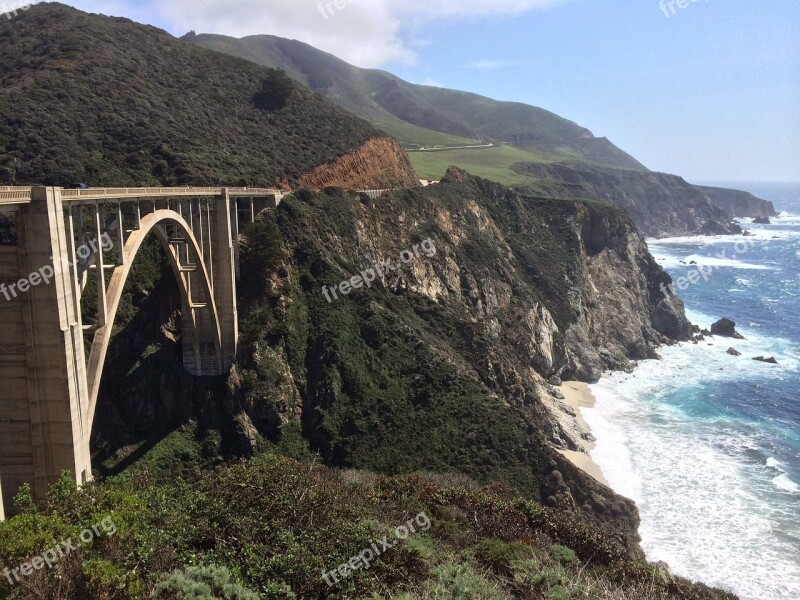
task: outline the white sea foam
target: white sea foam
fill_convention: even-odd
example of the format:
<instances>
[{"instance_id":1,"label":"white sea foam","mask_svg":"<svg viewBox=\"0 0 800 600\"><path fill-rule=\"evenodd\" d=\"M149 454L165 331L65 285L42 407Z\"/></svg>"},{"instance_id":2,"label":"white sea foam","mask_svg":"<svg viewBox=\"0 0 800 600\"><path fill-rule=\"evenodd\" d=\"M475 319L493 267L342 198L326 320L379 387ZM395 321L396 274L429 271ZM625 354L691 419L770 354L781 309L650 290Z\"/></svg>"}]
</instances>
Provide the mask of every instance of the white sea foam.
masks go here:
<instances>
[{"instance_id":1,"label":"white sea foam","mask_svg":"<svg viewBox=\"0 0 800 600\"><path fill-rule=\"evenodd\" d=\"M666 270L684 267L695 268L699 266L717 268L729 268L747 270L778 270L777 268L766 265L751 263L733 258L725 258L704 256L696 254L691 254L687 256L680 256L673 253L661 253L651 247L651 252L660 266Z\"/></svg>"},{"instance_id":2,"label":"white sea foam","mask_svg":"<svg viewBox=\"0 0 800 600\"><path fill-rule=\"evenodd\" d=\"M800 494L800 485L799 485L793 481L784 473L774 478L772 482L776 489L794 494Z\"/></svg>"},{"instance_id":3,"label":"white sea foam","mask_svg":"<svg viewBox=\"0 0 800 600\"><path fill-rule=\"evenodd\" d=\"M789 229L775 229L755 226L746 230L747 235L683 236L679 236L668 238L650 238L646 240L652 252L652 247L687 246L704 247L722 244L747 244L750 252L754 252L761 246L770 242L785 239L795 239L800 238L800 232L797 228ZM781 220L776 225L792 227L800 225L800 218Z\"/></svg>"},{"instance_id":4,"label":"white sea foam","mask_svg":"<svg viewBox=\"0 0 800 600\"><path fill-rule=\"evenodd\" d=\"M753 380L763 376L776 377L798 368L797 360L781 349L792 344L743 329L748 339L734 342L745 357L731 357L724 352L733 341L710 337L709 342L661 348L662 361L643 361L632 374L614 373L591 388L597 399L595 407L581 411L598 439L592 456L614 489L636 501L641 514L642 545L650 560L667 562L677 574L735 592L744 600L797 600L800 587L800 564L796 560L796 547L778 534L795 525L797 507L779 511L765 499L768 495L784 493L792 500L800 489L783 473L775 474L781 463L771 457L766 460L767 470L763 461L749 465L740 458L759 446L735 428L717 424L713 418L699 419L689 411L694 405L680 396L696 386L717 380ZM757 354L776 355L782 364L778 366L765 365L746 359ZM690 311L691 320L707 327L713 319L709 316Z\"/></svg>"},{"instance_id":5,"label":"white sea foam","mask_svg":"<svg viewBox=\"0 0 800 600\"><path fill-rule=\"evenodd\" d=\"M770 468L776 469L780 471L782 471L782 464L777 460L773 457L769 457L766 461L766 466Z\"/></svg>"}]
</instances>

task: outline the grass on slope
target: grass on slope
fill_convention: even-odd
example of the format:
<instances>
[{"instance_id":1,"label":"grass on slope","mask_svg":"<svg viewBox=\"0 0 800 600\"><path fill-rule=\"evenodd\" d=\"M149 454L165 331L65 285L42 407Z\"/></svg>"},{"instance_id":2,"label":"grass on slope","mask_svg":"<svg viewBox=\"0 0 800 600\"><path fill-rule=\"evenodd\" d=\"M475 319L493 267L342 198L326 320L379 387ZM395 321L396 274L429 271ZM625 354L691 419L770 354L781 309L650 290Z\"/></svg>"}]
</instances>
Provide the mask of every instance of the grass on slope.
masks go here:
<instances>
[{"instance_id":1,"label":"grass on slope","mask_svg":"<svg viewBox=\"0 0 800 600\"><path fill-rule=\"evenodd\" d=\"M512 165L521 162L537 162L551 164L559 161L559 157L532 150L526 150L505 144L494 148L457 150L437 152L411 152L410 157L413 165L420 178L437 180L442 178L449 166L458 166L474 175L510 186L531 184L532 177L512 171Z\"/></svg>"},{"instance_id":2,"label":"grass on slope","mask_svg":"<svg viewBox=\"0 0 800 600\"><path fill-rule=\"evenodd\" d=\"M390 121L374 121L373 125L384 131L402 143L405 147L422 146L428 147L433 146L458 146L484 144L484 141L456 136L427 129L403 122L399 121Z\"/></svg>"}]
</instances>

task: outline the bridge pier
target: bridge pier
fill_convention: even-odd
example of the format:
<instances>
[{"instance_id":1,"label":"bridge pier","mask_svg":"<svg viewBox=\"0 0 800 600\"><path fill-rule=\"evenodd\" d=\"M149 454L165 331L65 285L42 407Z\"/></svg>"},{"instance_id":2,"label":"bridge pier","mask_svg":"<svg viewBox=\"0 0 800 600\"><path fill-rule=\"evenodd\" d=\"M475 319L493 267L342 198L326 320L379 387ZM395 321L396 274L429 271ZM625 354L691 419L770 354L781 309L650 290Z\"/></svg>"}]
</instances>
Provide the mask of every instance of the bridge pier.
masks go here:
<instances>
[{"instance_id":1,"label":"bridge pier","mask_svg":"<svg viewBox=\"0 0 800 600\"><path fill-rule=\"evenodd\" d=\"M214 275L214 293L220 324L223 366L228 369L235 361L238 342L238 317L236 295L236 254L235 246L238 246L238 230L234 241L233 213L236 209L227 190L223 190L221 197L216 201L213 214L216 244L213 249L211 258Z\"/></svg>"},{"instance_id":2,"label":"bridge pier","mask_svg":"<svg viewBox=\"0 0 800 600\"><path fill-rule=\"evenodd\" d=\"M77 277L70 263L61 258L74 256L73 239L65 222L60 189L39 187L32 190L32 202L19 210L17 222L18 231L16 281L6 284L11 300L1 299L4 317L19 316L10 329L11 351L5 350L0 371L4 387L0 394L0 478L5 515L15 511L10 504L22 483L30 483L35 498L45 497L48 488L65 470L73 473L78 484L92 478L89 450L88 392ZM4 278L12 281L13 261L6 260Z\"/></svg>"}]
</instances>

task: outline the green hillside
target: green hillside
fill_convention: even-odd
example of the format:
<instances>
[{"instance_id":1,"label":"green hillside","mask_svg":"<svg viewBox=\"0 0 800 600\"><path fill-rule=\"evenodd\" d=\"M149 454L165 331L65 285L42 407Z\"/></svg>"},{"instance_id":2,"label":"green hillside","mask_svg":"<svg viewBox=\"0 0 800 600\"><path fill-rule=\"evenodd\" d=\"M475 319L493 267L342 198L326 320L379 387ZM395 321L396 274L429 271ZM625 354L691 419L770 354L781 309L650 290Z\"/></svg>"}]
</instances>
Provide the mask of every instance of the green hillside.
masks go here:
<instances>
[{"instance_id":1,"label":"green hillside","mask_svg":"<svg viewBox=\"0 0 800 600\"><path fill-rule=\"evenodd\" d=\"M409 155L417 173L423 179L439 180L451 165L456 165L479 177L514 186L529 186L533 180L525 173L518 173L513 170L514 164L522 162L534 162L553 163L559 159L553 155L531 149L525 149L505 144L489 148L462 149L437 152L410 152Z\"/></svg>"},{"instance_id":2,"label":"green hillside","mask_svg":"<svg viewBox=\"0 0 800 600\"><path fill-rule=\"evenodd\" d=\"M627 169L646 170L641 164L603 138L595 138L589 130L543 109L520 103L502 102L470 93L412 84L384 71L357 68L335 57L301 42L265 35L238 39L224 36L204 34L200 35L188 34L184 39L205 47L244 58L266 66L283 69L288 75L390 133L409 146L437 144L442 145L462 145L466 143L509 142L520 148L529 149L552 156L552 160L590 162ZM497 159L493 156L486 158L491 162ZM436 133L454 137L439 137Z\"/></svg>"},{"instance_id":3,"label":"green hillside","mask_svg":"<svg viewBox=\"0 0 800 600\"><path fill-rule=\"evenodd\" d=\"M160 30L125 20L89 15L60 4L37 5L0 31L0 184L87 182L92 185L219 185L272 185L281 180L289 182L317 166L354 149L370 138L382 135L380 131L278 72L253 63L186 44Z\"/></svg>"}]
</instances>

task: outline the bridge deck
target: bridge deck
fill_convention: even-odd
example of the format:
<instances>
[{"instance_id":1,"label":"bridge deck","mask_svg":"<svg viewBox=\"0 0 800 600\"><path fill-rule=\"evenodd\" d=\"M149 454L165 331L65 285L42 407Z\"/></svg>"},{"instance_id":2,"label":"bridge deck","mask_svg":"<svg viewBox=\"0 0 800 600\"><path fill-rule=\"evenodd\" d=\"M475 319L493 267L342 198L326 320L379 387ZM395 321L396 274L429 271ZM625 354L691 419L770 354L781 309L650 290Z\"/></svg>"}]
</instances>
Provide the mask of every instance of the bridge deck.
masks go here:
<instances>
[{"instance_id":1,"label":"bridge deck","mask_svg":"<svg viewBox=\"0 0 800 600\"><path fill-rule=\"evenodd\" d=\"M220 196L225 188L231 197L261 197L282 196L287 192L283 190L264 188L247 188L235 187L231 188L213 187L156 187L152 188L100 188L78 189L61 189L62 202L68 203L88 201L149 198L186 197L211 197ZM31 199L31 187L0 187L0 206L4 205L27 204Z\"/></svg>"}]
</instances>

